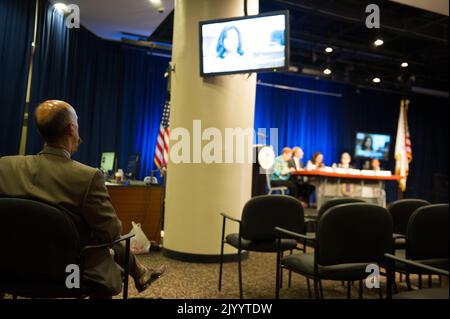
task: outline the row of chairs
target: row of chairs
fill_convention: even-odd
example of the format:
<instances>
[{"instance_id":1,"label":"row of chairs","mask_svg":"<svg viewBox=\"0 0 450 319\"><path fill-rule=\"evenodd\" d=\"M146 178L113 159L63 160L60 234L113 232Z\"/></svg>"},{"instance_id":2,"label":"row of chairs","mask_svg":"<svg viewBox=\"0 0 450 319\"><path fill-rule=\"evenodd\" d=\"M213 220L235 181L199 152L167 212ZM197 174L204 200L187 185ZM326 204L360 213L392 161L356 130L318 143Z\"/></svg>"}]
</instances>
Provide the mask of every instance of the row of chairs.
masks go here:
<instances>
[{"instance_id":1,"label":"row of chairs","mask_svg":"<svg viewBox=\"0 0 450 319\"><path fill-rule=\"evenodd\" d=\"M415 200L404 200L393 203L387 209L352 198L342 198L331 200L324 204L318 212L318 217L314 224L315 233L307 233L303 209L297 200L287 196L269 195L252 198L244 207L241 219L236 219L222 213L223 223L221 243L221 260L219 272L219 289L221 291L224 244L228 244L238 249L239 294L243 299L241 255L243 251L253 251L277 253L275 285L276 289L275 294L278 298L282 280L282 269L289 270L289 286L292 272L306 276L309 296L311 297L310 280L313 280L315 297L323 297L321 280L332 280L347 281L347 294L350 298L352 282L359 281L359 296L362 297L363 281L368 277L367 266L372 264L406 274L409 289L409 274L443 274L429 269L448 269L448 205L430 205L427 201ZM225 235L225 227L227 220L239 223L239 233ZM408 264L408 260L419 261L419 265L425 264L425 269L415 265ZM307 245L315 250L311 253L306 252ZM299 248L302 253L292 254L293 250ZM394 278L388 278L395 289ZM397 259L392 268L392 256ZM289 255L283 256L286 251L291 251ZM389 296L391 285L387 285Z\"/></svg>"}]
</instances>

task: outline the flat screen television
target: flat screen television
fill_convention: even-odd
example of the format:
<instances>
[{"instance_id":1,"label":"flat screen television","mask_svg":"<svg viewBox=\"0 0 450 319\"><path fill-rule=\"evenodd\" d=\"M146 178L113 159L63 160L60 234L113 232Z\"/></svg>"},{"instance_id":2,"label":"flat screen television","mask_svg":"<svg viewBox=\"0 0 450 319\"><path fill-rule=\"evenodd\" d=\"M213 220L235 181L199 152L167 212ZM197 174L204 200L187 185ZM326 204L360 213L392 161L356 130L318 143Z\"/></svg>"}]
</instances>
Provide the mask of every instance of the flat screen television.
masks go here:
<instances>
[{"instance_id":1,"label":"flat screen television","mask_svg":"<svg viewBox=\"0 0 450 319\"><path fill-rule=\"evenodd\" d=\"M388 160L389 156L389 152L390 144L391 140L389 135L377 134L366 133L360 132L356 132L355 155L356 158L362 158L367 159L371 158L376 158L380 160Z\"/></svg>"},{"instance_id":2,"label":"flat screen television","mask_svg":"<svg viewBox=\"0 0 450 319\"><path fill-rule=\"evenodd\" d=\"M200 56L200 73L201 77L241 73L247 73L261 71L287 70L289 66L289 11L278 11L264 14L199 22Z\"/></svg>"}]
</instances>

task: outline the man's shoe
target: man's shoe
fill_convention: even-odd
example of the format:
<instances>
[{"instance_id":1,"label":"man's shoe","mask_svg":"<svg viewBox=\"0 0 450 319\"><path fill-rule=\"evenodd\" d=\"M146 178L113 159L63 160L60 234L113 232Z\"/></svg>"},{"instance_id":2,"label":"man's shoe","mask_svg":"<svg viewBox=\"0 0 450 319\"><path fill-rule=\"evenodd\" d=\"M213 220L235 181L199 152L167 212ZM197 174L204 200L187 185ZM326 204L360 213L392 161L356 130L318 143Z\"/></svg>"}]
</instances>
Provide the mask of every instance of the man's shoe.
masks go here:
<instances>
[{"instance_id":1,"label":"man's shoe","mask_svg":"<svg viewBox=\"0 0 450 319\"><path fill-rule=\"evenodd\" d=\"M144 273L141 277L139 281L135 282L136 289L137 289L139 293L145 290L155 281L161 277L164 273L167 267L163 265L155 269L146 268L145 272Z\"/></svg>"}]
</instances>

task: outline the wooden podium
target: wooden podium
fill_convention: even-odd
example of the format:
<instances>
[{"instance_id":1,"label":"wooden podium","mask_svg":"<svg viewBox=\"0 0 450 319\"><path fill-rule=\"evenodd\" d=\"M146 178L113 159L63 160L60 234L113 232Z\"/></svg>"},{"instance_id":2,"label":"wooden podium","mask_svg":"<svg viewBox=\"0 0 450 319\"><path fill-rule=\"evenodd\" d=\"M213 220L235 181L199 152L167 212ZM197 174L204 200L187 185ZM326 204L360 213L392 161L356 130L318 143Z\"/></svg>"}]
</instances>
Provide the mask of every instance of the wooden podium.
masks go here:
<instances>
[{"instance_id":1,"label":"wooden podium","mask_svg":"<svg viewBox=\"0 0 450 319\"><path fill-rule=\"evenodd\" d=\"M161 240L162 210L162 197L163 195L162 186L158 185L142 186L128 186L117 184L107 184L107 188L113 205L119 218L122 222L123 234L130 232L132 228L132 221L140 223L143 231L149 240L160 244Z\"/></svg>"}]
</instances>

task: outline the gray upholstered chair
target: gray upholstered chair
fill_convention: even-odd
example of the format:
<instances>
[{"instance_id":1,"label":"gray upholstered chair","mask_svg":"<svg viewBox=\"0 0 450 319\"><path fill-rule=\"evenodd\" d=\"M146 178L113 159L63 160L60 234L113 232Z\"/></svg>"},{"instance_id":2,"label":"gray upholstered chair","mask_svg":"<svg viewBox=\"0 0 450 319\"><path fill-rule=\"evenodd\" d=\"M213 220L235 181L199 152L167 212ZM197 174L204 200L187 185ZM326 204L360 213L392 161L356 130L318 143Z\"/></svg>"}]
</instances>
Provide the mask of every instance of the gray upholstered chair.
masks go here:
<instances>
[{"instance_id":1,"label":"gray upholstered chair","mask_svg":"<svg viewBox=\"0 0 450 319\"><path fill-rule=\"evenodd\" d=\"M418 199L402 199L393 202L388 205L387 209L391 214L393 219L394 229L395 245L395 249L404 249L406 244L406 239L405 239L408 222L410 217L416 209L430 204L429 202L424 200Z\"/></svg>"},{"instance_id":2,"label":"gray upholstered chair","mask_svg":"<svg viewBox=\"0 0 450 319\"><path fill-rule=\"evenodd\" d=\"M449 208L448 204L435 204L433 205L423 206L419 208L413 213L409 219L406 231L406 250L396 250L395 256L418 262L430 266L443 269L449 269ZM410 274L419 274L419 288L422 288L422 275L429 275L428 280L429 287L431 287L431 275L434 273L403 263L396 263L396 271L402 273L406 274L406 282L409 289L411 290Z\"/></svg>"},{"instance_id":3,"label":"gray upholstered chair","mask_svg":"<svg viewBox=\"0 0 450 319\"><path fill-rule=\"evenodd\" d=\"M113 242L92 246L82 246L77 229L68 212L54 206L31 199L9 198L0 198L0 232L3 238L0 244L1 255L0 270L0 293L8 293L15 297L20 296L30 298L82 298L102 293L102 288L92 282L83 279L83 261L85 253L89 250L108 247L115 243L122 241L126 241L126 261L129 257L130 239L133 235L124 236ZM80 274L80 287L69 289L66 285L67 274L66 267L71 264L79 266ZM124 270L124 283L123 298L126 299L128 294L128 261Z\"/></svg>"},{"instance_id":4,"label":"gray upholstered chair","mask_svg":"<svg viewBox=\"0 0 450 319\"><path fill-rule=\"evenodd\" d=\"M368 275L365 268L370 264L383 265L385 253L391 253L393 249L393 232L392 217L386 209L376 205L365 203L350 203L335 206L328 209L319 219L317 231L315 238L293 232L277 227L276 229L283 235L290 235L303 240L311 240L315 242L314 253L303 253L288 255L281 258L280 250L277 256L277 278L283 268L314 280L315 297L323 297L323 291L319 287L319 280L355 281L359 281L359 295L362 299L362 282ZM276 296L279 297L279 284Z\"/></svg>"},{"instance_id":5,"label":"gray upholstered chair","mask_svg":"<svg viewBox=\"0 0 450 319\"><path fill-rule=\"evenodd\" d=\"M304 211L300 202L296 199L289 196L275 195L262 195L250 199L243 208L241 219L234 218L222 213L223 223L221 241L221 251L218 289L221 290L224 249L225 244L230 245L238 250L238 262L239 290L240 298L243 298L242 275L242 251L252 251L272 253L277 253L277 239L280 235L273 229L277 226L291 230L295 232L304 234L305 229L304 218ZM285 251L292 250L297 248L297 241L288 235L280 237L278 251ZM225 228L227 220L239 223L239 229L238 233L232 233L225 236Z\"/></svg>"}]
</instances>

